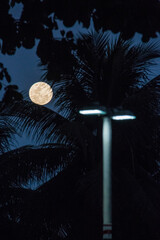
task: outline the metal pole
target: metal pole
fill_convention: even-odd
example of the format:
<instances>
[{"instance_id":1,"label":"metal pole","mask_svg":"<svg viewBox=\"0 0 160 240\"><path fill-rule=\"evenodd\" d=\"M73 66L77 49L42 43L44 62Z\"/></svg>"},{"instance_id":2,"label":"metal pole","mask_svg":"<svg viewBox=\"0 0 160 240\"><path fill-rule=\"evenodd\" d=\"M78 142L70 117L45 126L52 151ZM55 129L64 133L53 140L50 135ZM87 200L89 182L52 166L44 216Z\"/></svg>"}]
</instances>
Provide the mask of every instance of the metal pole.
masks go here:
<instances>
[{"instance_id":1,"label":"metal pole","mask_svg":"<svg viewBox=\"0 0 160 240\"><path fill-rule=\"evenodd\" d=\"M111 150L112 132L111 119L108 117L103 117L102 134L103 157L102 169L103 173L103 240L110 239L112 239L112 185L111 178L112 174L111 165Z\"/></svg>"}]
</instances>

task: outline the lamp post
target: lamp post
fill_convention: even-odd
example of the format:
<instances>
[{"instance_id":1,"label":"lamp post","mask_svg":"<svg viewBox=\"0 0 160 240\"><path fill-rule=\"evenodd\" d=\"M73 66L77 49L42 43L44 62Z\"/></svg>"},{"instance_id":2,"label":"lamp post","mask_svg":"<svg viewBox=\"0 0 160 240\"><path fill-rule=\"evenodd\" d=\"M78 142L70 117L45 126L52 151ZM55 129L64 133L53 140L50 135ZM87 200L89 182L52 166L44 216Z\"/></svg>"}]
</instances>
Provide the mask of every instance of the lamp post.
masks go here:
<instances>
[{"instance_id":1,"label":"lamp post","mask_svg":"<svg viewBox=\"0 0 160 240\"><path fill-rule=\"evenodd\" d=\"M105 107L101 107L95 106L97 107L90 107L79 110L79 113L83 115L93 115L100 116L102 119L102 165L103 187L103 195L102 200L103 208L102 212L103 216L103 240L106 239L112 239L112 179L111 158L111 154L112 132L112 126L111 124L112 120L132 120L137 118L131 113L132 112L121 110L115 109L111 109L107 110Z\"/></svg>"}]
</instances>

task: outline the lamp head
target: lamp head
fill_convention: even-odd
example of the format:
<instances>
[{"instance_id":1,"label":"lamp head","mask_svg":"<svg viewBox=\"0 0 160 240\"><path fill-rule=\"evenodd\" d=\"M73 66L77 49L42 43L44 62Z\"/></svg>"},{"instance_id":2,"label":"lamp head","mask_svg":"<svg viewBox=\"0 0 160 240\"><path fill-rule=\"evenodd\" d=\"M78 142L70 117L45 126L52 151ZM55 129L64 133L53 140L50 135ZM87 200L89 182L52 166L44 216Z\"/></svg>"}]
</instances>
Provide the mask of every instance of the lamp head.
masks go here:
<instances>
[{"instance_id":1,"label":"lamp head","mask_svg":"<svg viewBox=\"0 0 160 240\"><path fill-rule=\"evenodd\" d=\"M111 117L112 120L132 120L136 119L136 117L131 111L120 109L113 109Z\"/></svg>"},{"instance_id":2,"label":"lamp head","mask_svg":"<svg viewBox=\"0 0 160 240\"><path fill-rule=\"evenodd\" d=\"M93 102L91 106L87 106L79 110L79 113L83 115L89 115L102 116L107 114L106 108L103 106L101 106L99 102Z\"/></svg>"},{"instance_id":3,"label":"lamp head","mask_svg":"<svg viewBox=\"0 0 160 240\"><path fill-rule=\"evenodd\" d=\"M127 110L124 110L120 108L110 109L105 109L107 108L103 106L99 106L97 103L92 106L86 107L85 107L79 110L79 113L83 115L88 115L93 116L91 115L100 116L107 116L113 120L132 120L136 119L136 116L131 112Z\"/></svg>"},{"instance_id":4,"label":"lamp head","mask_svg":"<svg viewBox=\"0 0 160 240\"><path fill-rule=\"evenodd\" d=\"M107 113L105 108L99 107L87 107L89 108L84 108L80 110L79 111L80 114L85 115L98 115L98 116L102 115L106 115Z\"/></svg>"}]
</instances>

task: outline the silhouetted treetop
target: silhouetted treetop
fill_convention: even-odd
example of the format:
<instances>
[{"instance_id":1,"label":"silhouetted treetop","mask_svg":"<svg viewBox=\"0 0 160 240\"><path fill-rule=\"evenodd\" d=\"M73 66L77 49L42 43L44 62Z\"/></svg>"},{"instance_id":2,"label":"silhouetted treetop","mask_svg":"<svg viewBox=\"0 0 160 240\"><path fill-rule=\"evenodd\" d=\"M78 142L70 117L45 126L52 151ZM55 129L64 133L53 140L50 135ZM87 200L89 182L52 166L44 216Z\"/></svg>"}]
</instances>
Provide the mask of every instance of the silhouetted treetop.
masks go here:
<instances>
[{"instance_id":1,"label":"silhouetted treetop","mask_svg":"<svg viewBox=\"0 0 160 240\"><path fill-rule=\"evenodd\" d=\"M56 1L48 0L1 0L0 5L0 30L1 48L2 54L14 54L16 47L22 46L26 48L32 48L35 43L35 39L40 39L45 36L47 37L53 30L58 28L57 20L63 20L63 22L66 27L72 27L75 23L77 21L82 23L84 27L88 28L90 24L90 20L92 16L96 30L101 28L104 30L110 30L115 33L120 32L122 33L122 38L127 39L133 36L135 32L141 33L143 37L142 41L148 41L150 37L156 37L156 32L160 32L160 2L156 0L113 0L104 1L100 0L83 0L79 1L71 0L60 0ZM21 3L23 8L20 19L16 19L10 14L10 10L14 7L16 3Z\"/></svg>"}]
</instances>

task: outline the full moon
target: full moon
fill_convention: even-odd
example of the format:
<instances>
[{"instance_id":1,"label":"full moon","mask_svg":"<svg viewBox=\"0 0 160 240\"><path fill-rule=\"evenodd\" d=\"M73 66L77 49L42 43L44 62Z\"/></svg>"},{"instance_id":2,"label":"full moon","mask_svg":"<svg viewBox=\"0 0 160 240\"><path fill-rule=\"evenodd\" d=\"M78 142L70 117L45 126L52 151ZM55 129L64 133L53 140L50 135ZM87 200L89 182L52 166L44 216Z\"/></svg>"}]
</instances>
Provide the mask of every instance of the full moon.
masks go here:
<instances>
[{"instance_id":1,"label":"full moon","mask_svg":"<svg viewBox=\"0 0 160 240\"><path fill-rule=\"evenodd\" d=\"M39 105L44 105L50 102L53 96L53 92L52 89L49 84L48 84L44 82L38 82L34 84L33 84L29 90L29 96L32 102L33 102Z\"/></svg>"}]
</instances>

